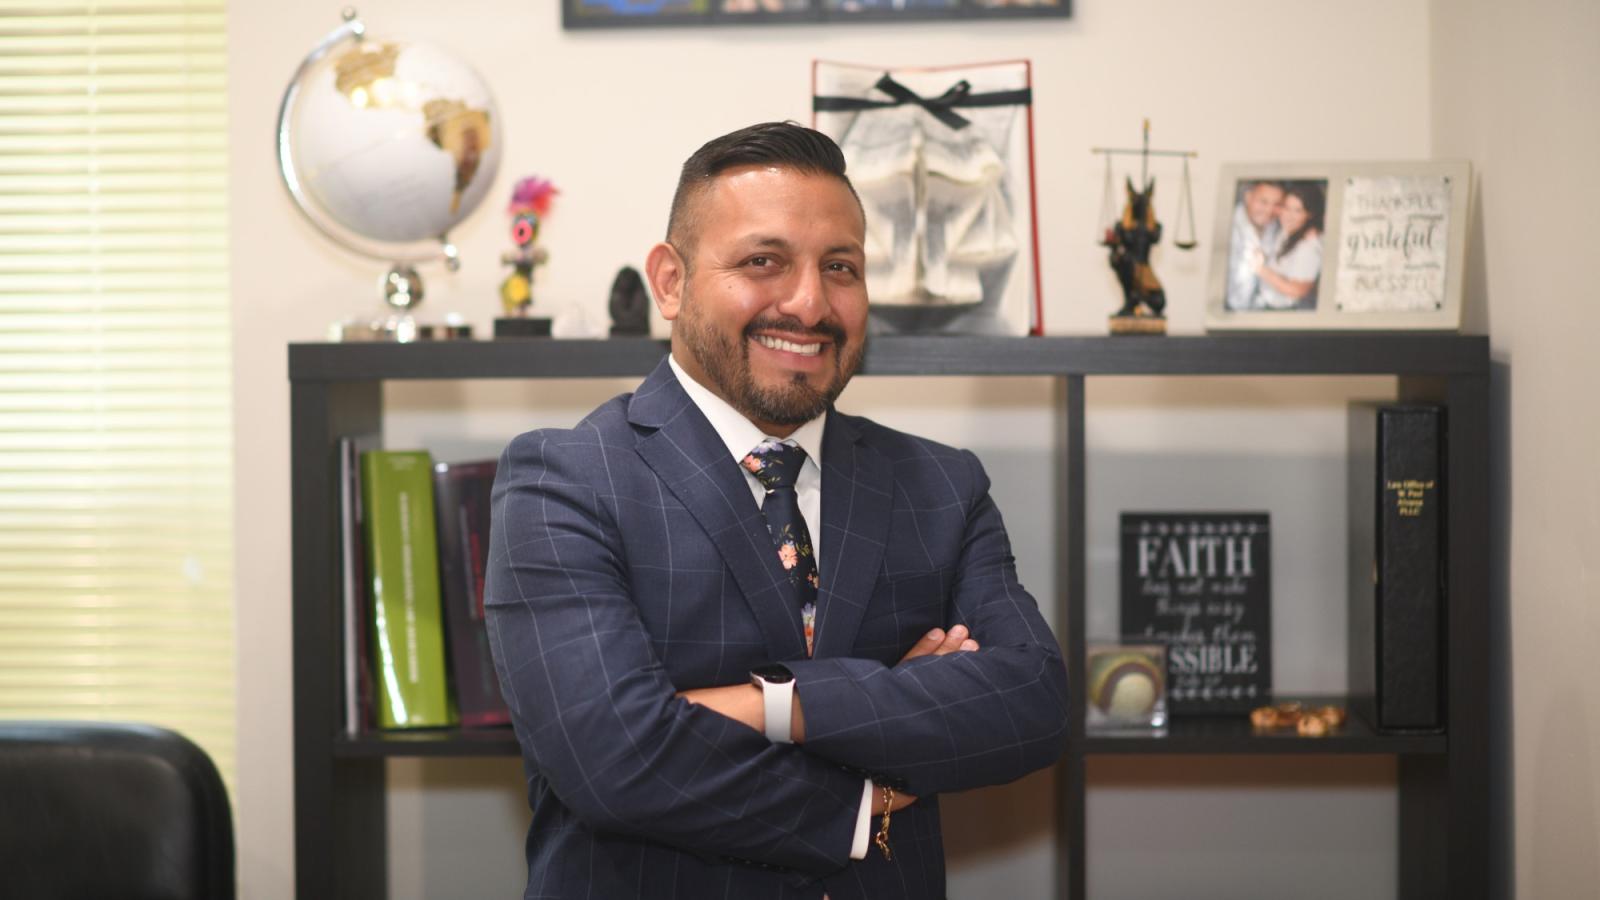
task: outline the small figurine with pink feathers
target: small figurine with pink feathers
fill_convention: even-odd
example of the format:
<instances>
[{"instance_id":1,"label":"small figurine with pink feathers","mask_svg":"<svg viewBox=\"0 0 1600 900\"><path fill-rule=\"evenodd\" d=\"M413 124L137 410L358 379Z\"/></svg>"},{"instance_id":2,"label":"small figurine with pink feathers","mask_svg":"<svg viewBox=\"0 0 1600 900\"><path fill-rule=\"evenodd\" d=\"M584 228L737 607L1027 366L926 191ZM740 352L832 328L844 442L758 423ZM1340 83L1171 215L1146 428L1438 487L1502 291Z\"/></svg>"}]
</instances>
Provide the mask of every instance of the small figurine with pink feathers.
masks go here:
<instances>
[{"instance_id":1,"label":"small figurine with pink feathers","mask_svg":"<svg viewBox=\"0 0 1600 900\"><path fill-rule=\"evenodd\" d=\"M553 198L559 192L550 180L531 175L516 183L508 210L512 217L511 236L517 248L502 254L502 262L514 269L501 284L500 292L505 316L525 319L533 301L532 286L535 268L546 262L548 255L545 249L536 245L542 220L548 215Z\"/></svg>"}]
</instances>

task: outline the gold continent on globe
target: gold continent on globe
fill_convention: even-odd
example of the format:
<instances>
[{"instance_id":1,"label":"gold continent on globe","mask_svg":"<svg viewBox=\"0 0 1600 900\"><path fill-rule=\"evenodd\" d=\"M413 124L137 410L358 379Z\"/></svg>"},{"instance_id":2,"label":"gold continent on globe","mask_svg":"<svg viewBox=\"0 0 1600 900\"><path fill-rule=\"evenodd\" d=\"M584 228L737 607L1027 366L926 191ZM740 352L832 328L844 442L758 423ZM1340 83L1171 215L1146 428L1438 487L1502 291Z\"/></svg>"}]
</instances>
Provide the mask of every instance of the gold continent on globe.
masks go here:
<instances>
[{"instance_id":1,"label":"gold continent on globe","mask_svg":"<svg viewBox=\"0 0 1600 900\"><path fill-rule=\"evenodd\" d=\"M483 153L487 148L490 140L489 116L487 111L472 108L457 100L435 99L424 103L424 117L428 124L428 136L433 143L451 155L455 162L455 187L451 207L452 214L459 211L461 195L476 173Z\"/></svg>"},{"instance_id":2,"label":"gold continent on globe","mask_svg":"<svg viewBox=\"0 0 1600 900\"><path fill-rule=\"evenodd\" d=\"M418 108L403 87L396 91L396 62L401 49L393 43L367 44L363 43L340 56L336 64L336 89L358 108L406 109L420 111L426 135L433 144L449 154L455 162L455 184L450 210L452 214L459 213L462 193L476 173L483 154L491 145L490 112L470 106L461 100L449 98L428 99Z\"/></svg>"}]
</instances>

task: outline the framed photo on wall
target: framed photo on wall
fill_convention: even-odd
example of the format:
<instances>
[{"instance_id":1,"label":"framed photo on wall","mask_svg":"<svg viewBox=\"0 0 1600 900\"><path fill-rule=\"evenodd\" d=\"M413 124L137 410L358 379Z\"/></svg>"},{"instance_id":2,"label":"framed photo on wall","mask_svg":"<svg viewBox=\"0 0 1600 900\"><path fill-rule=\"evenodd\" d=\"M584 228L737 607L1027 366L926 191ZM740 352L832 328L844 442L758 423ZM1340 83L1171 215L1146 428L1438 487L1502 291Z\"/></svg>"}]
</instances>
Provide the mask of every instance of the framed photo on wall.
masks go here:
<instances>
[{"instance_id":1,"label":"framed photo on wall","mask_svg":"<svg viewBox=\"0 0 1600 900\"><path fill-rule=\"evenodd\" d=\"M1456 330L1460 328L1463 261L1470 189L1470 164L1455 162L1270 163L1224 165L1220 176L1207 301L1206 327L1209 331L1258 330Z\"/></svg>"},{"instance_id":2,"label":"framed photo on wall","mask_svg":"<svg viewBox=\"0 0 1600 900\"><path fill-rule=\"evenodd\" d=\"M1072 0L562 0L562 24L567 29L646 27L659 26L908 21L927 20L1062 17L1070 16Z\"/></svg>"}]
</instances>

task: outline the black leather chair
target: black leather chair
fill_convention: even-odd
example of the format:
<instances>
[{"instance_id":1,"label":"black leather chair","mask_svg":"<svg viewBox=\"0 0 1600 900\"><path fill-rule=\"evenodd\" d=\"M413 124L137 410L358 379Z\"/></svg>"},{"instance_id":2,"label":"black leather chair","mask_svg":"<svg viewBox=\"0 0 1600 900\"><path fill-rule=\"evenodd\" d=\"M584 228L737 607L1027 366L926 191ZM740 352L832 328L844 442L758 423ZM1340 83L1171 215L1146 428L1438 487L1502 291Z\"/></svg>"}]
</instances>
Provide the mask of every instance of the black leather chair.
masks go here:
<instances>
[{"instance_id":1,"label":"black leather chair","mask_svg":"<svg viewBox=\"0 0 1600 900\"><path fill-rule=\"evenodd\" d=\"M228 797L214 764L199 747L175 732L142 725L74 722L0 721L0 895L13 900L224 900L235 897L234 838Z\"/></svg>"}]
</instances>

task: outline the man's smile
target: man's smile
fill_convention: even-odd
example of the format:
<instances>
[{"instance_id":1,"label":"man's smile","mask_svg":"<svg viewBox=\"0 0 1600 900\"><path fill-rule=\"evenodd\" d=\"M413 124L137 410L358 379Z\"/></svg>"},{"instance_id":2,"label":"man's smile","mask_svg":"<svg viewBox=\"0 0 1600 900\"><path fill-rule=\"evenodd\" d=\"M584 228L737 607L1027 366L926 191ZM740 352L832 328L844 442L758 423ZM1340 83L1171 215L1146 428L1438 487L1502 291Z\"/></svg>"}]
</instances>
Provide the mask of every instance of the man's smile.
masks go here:
<instances>
[{"instance_id":1,"label":"man's smile","mask_svg":"<svg viewBox=\"0 0 1600 900\"><path fill-rule=\"evenodd\" d=\"M752 337L756 342L769 349L791 353L809 357L818 355L825 344L819 342L797 342L772 336L757 334Z\"/></svg>"}]
</instances>

